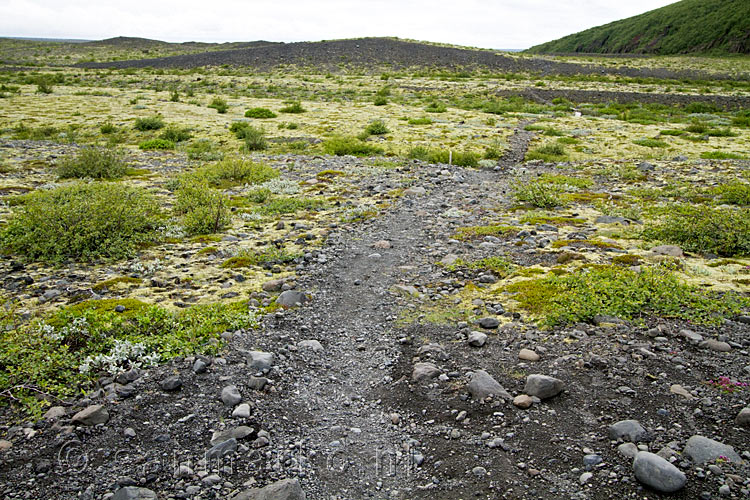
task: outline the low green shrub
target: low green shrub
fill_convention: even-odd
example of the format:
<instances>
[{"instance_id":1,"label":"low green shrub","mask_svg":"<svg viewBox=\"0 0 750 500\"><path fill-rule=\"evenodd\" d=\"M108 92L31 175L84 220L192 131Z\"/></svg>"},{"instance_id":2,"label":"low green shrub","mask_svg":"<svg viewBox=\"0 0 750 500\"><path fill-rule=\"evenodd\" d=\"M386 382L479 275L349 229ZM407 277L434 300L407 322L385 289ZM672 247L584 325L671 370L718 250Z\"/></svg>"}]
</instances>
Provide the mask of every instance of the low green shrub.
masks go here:
<instances>
[{"instance_id":1,"label":"low green shrub","mask_svg":"<svg viewBox=\"0 0 750 500\"><path fill-rule=\"evenodd\" d=\"M263 215L275 215L295 213L302 210L313 211L318 211L324 209L326 205L325 201L319 199L311 198L279 197L265 202L262 206L254 208L254 212Z\"/></svg>"},{"instance_id":2,"label":"low green shrub","mask_svg":"<svg viewBox=\"0 0 750 500\"><path fill-rule=\"evenodd\" d=\"M642 320L649 317L679 318L698 323L717 324L727 317L734 316L750 305L750 299L730 294L718 295L685 284L667 267L644 267L637 271L621 266L607 266L589 266L570 274L552 275L537 279L520 281L504 287L503 291L516 294L512 297L526 310L539 319L542 325L553 327L593 321L596 315L608 315L627 320Z\"/></svg>"},{"instance_id":3,"label":"low green shrub","mask_svg":"<svg viewBox=\"0 0 750 500\"><path fill-rule=\"evenodd\" d=\"M163 139L151 139L141 142L139 145L139 149L144 150L169 150L174 149L175 143L171 141Z\"/></svg>"},{"instance_id":4,"label":"low green shrub","mask_svg":"<svg viewBox=\"0 0 750 500\"><path fill-rule=\"evenodd\" d=\"M477 167L479 164L479 156L472 152L463 152L433 149L422 146L417 146L412 148L408 151L407 156L412 159L418 159L427 162L437 164L449 164L466 167Z\"/></svg>"},{"instance_id":5,"label":"low green shrub","mask_svg":"<svg viewBox=\"0 0 750 500\"><path fill-rule=\"evenodd\" d=\"M558 184L546 182L539 180L531 180L523 182L519 181L513 185L513 196L516 201L540 208L554 208L563 204L560 196L562 189Z\"/></svg>"},{"instance_id":6,"label":"low green shrub","mask_svg":"<svg viewBox=\"0 0 750 500\"><path fill-rule=\"evenodd\" d=\"M696 122L691 123L685 130L688 132L692 133L701 134L705 133L708 129L708 127L703 123L695 121Z\"/></svg>"},{"instance_id":7,"label":"low green shrub","mask_svg":"<svg viewBox=\"0 0 750 500\"><path fill-rule=\"evenodd\" d=\"M714 188L714 192L719 195L719 199L723 203L741 206L750 206L750 184L737 180L735 180L728 183L722 184Z\"/></svg>"},{"instance_id":8,"label":"low green shrub","mask_svg":"<svg viewBox=\"0 0 750 500\"><path fill-rule=\"evenodd\" d=\"M384 96L376 96L374 100L373 99L373 104L376 106L383 106L388 104L388 99Z\"/></svg>"},{"instance_id":9,"label":"low green shrub","mask_svg":"<svg viewBox=\"0 0 750 500\"><path fill-rule=\"evenodd\" d=\"M643 138L641 139L636 139L632 141L634 144L645 147L654 148L663 148L668 147L668 143L661 140L649 138Z\"/></svg>"},{"instance_id":10,"label":"low green shrub","mask_svg":"<svg viewBox=\"0 0 750 500\"><path fill-rule=\"evenodd\" d=\"M646 240L656 240L666 243L678 245L685 250L700 253L714 253L720 256L745 256L750 255L750 208L740 208L732 210L683 204L674 204L667 208L664 215L660 220L647 224L642 232L641 237Z\"/></svg>"},{"instance_id":11,"label":"low green shrub","mask_svg":"<svg viewBox=\"0 0 750 500\"><path fill-rule=\"evenodd\" d=\"M227 102L223 99L216 96L207 107L215 109L220 114L224 114L228 111L228 106Z\"/></svg>"},{"instance_id":12,"label":"low green shrub","mask_svg":"<svg viewBox=\"0 0 750 500\"><path fill-rule=\"evenodd\" d=\"M227 158L222 161L204 166L197 170L195 175L205 180L214 187L226 188L241 184L260 184L272 179L279 177L279 172L267 164L260 162L255 162L239 158Z\"/></svg>"},{"instance_id":13,"label":"low green shrub","mask_svg":"<svg viewBox=\"0 0 750 500\"><path fill-rule=\"evenodd\" d=\"M688 132L684 130L669 129L665 129L660 131L660 135L673 136L680 136L684 135Z\"/></svg>"},{"instance_id":14,"label":"low green shrub","mask_svg":"<svg viewBox=\"0 0 750 500\"><path fill-rule=\"evenodd\" d=\"M161 117L157 115L156 116L137 118L135 121L134 128L137 130L142 131L157 130L163 128L165 125Z\"/></svg>"},{"instance_id":15,"label":"low green shrub","mask_svg":"<svg viewBox=\"0 0 750 500\"><path fill-rule=\"evenodd\" d=\"M429 125L433 123L433 120L427 117L419 117L415 118L409 118L407 123L410 125Z\"/></svg>"},{"instance_id":16,"label":"low green shrub","mask_svg":"<svg viewBox=\"0 0 750 500\"><path fill-rule=\"evenodd\" d=\"M299 101L288 101L285 106L278 110L282 113L293 114L298 114L306 112L306 110Z\"/></svg>"},{"instance_id":17,"label":"low green shrub","mask_svg":"<svg viewBox=\"0 0 750 500\"><path fill-rule=\"evenodd\" d=\"M121 178L126 174L127 166L122 152L115 150L101 148L87 147L80 150L75 157L70 157L63 160L57 168L57 174L61 179L72 178L113 179Z\"/></svg>"},{"instance_id":18,"label":"low green shrub","mask_svg":"<svg viewBox=\"0 0 750 500\"><path fill-rule=\"evenodd\" d=\"M384 153L383 149L365 142L355 137L345 136L338 136L327 139L323 143L323 149L326 154L330 154L338 156L350 155L359 156L368 156Z\"/></svg>"},{"instance_id":19,"label":"low green shrub","mask_svg":"<svg viewBox=\"0 0 750 500\"><path fill-rule=\"evenodd\" d=\"M706 134L710 137L736 137L738 134L734 132L728 127L712 129L706 130Z\"/></svg>"},{"instance_id":20,"label":"low green shrub","mask_svg":"<svg viewBox=\"0 0 750 500\"><path fill-rule=\"evenodd\" d=\"M390 131L387 127L384 121L380 119L377 119L368 124L365 129L366 135L384 135L390 133Z\"/></svg>"},{"instance_id":21,"label":"low green shrub","mask_svg":"<svg viewBox=\"0 0 750 500\"><path fill-rule=\"evenodd\" d=\"M106 122L100 126L100 132L104 135L109 135L117 132L119 130L118 129L115 125L110 122Z\"/></svg>"},{"instance_id":22,"label":"low green shrub","mask_svg":"<svg viewBox=\"0 0 750 500\"><path fill-rule=\"evenodd\" d=\"M214 161L221 160L224 155L213 141L209 139L199 139L184 147L189 159L193 160L210 161Z\"/></svg>"},{"instance_id":23,"label":"low green shrub","mask_svg":"<svg viewBox=\"0 0 750 500\"><path fill-rule=\"evenodd\" d=\"M447 111L447 107L442 103L437 101L433 101L428 104L425 108L425 112L432 113L443 113Z\"/></svg>"},{"instance_id":24,"label":"low green shrub","mask_svg":"<svg viewBox=\"0 0 750 500\"><path fill-rule=\"evenodd\" d=\"M563 145L558 143L550 143L526 152L525 161L540 160L547 162L554 162L565 161L567 158L567 153Z\"/></svg>"},{"instance_id":25,"label":"low green shrub","mask_svg":"<svg viewBox=\"0 0 750 500\"><path fill-rule=\"evenodd\" d=\"M248 151L261 151L268 148L268 143L266 139L265 132L262 128L258 128L250 126L245 128L243 133L244 149Z\"/></svg>"},{"instance_id":26,"label":"low green shrub","mask_svg":"<svg viewBox=\"0 0 750 500\"><path fill-rule=\"evenodd\" d=\"M277 114L270 110L266 108L258 107L248 109L245 113L245 117L259 119L268 119L277 117Z\"/></svg>"},{"instance_id":27,"label":"low green shrub","mask_svg":"<svg viewBox=\"0 0 750 500\"><path fill-rule=\"evenodd\" d=\"M245 268L253 266L262 266L268 268L275 265L281 265L291 263L301 255L299 254L291 253L283 249L270 248L262 251L252 250L244 250L237 255L228 259L222 264L222 268L232 269Z\"/></svg>"},{"instance_id":28,"label":"low green shrub","mask_svg":"<svg viewBox=\"0 0 750 500\"><path fill-rule=\"evenodd\" d=\"M159 137L164 140L169 141L173 143L177 143L186 141L190 140L192 136L190 128L182 128L174 126L169 126L161 133Z\"/></svg>"},{"instance_id":29,"label":"low green shrub","mask_svg":"<svg viewBox=\"0 0 750 500\"><path fill-rule=\"evenodd\" d=\"M89 262L99 259L118 259L132 256L141 245L156 241L156 229L162 218L160 209L152 196L141 188L130 187L115 183L77 183L63 186L50 190L36 191L20 198L20 204L14 207L12 216L0 235L0 246L33 260L55 263L71 260Z\"/></svg>"},{"instance_id":30,"label":"low green shrub","mask_svg":"<svg viewBox=\"0 0 750 500\"><path fill-rule=\"evenodd\" d=\"M221 345L221 332L243 328L258 328L258 321L255 315L249 314L245 302L196 305L182 311L173 311L131 299L108 299L87 301L51 314L43 319L0 329L0 391L12 395L14 403L35 419L39 419L49 403L39 396L43 393L55 398L67 398L81 393L102 376L112 376L131 368L145 367L180 356L216 353ZM125 307L125 313L114 312L117 306Z\"/></svg>"},{"instance_id":31,"label":"low green shrub","mask_svg":"<svg viewBox=\"0 0 750 500\"><path fill-rule=\"evenodd\" d=\"M231 222L231 217L228 198L218 190L213 188L206 180L193 176L186 176L180 180L179 187L176 192L176 200L173 209L175 215L179 216L183 227L189 235L208 234L217 233L228 227Z\"/></svg>"},{"instance_id":32,"label":"low green shrub","mask_svg":"<svg viewBox=\"0 0 750 500\"><path fill-rule=\"evenodd\" d=\"M702 159L727 160L733 160L731 159L739 160L748 159L744 156L736 153L731 153L720 151L711 151L709 152L704 152L700 155Z\"/></svg>"}]
</instances>

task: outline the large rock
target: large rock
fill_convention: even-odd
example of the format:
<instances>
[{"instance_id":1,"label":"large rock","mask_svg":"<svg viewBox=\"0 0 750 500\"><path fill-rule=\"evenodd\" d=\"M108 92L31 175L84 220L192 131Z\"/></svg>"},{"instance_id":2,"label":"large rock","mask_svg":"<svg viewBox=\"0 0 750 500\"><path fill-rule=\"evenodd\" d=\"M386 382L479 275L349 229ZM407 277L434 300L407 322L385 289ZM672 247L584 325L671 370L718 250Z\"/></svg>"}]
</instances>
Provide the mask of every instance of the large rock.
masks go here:
<instances>
[{"instance_id":1,"label":"large rock","mask_svg":"<svg viewBox=\"0 0 750 500\"><path fill-rule=\"evenodd\" d=\"M234 437L229 439L218 443L213 446L207 451L205 455L208 460L219 458L223 457L229 454L234 452L238 446L238 442Z\"/></svg>"},{"instance_id":2,"label":"large rock","mask_svg":"<svg viewBox=\"0 0 750 500\"><path fill-rule=\"evenodd\" d=\"M637 420L623 420L612 424L609 428L609 437L613 440L622 439L628 441L635 442L644 441L648 436L647 432Z\"/></svg>"},{"instance_id":3,"label":"large rock","mask_svg":"<svg viewBox=\"0 0 750 500\"><path fill-rule=\"evenodd\" d=\"M672 245L661 245L661 246L652 247L651 251L655 254L659 255L663 255L680 258L684 256L683 250L680 247Z\"/></svg>"},{"instance_id":4,"label":"large rock","mask_svg":"<svg viewBox=\"0 0 750 500\"><path fill-rule=\"evenodd\" d=\"M417 383L432 379L436 377L441 373L440 369L436 367L433 363L415 363L412 374L412 380Z\"/></svg>"},{"instance_id":5,"label":"large rock","mask_svg":"<svg viewBox=\"0 0 750 500\"><path fill-rule=\"evenodd\" d=\"M541 399L547 399L558 395L564 388L564 382L556 378L539 374L532 374L527 377L524 392L529 395L537 397Z\"/></svg>"},{"instance_id":6,"label":"large rock","mask_svg":"<svg viewBox=\"0 0 750 500\"><path fill-rule=\"evenodd\" d=\"M307 296L303 292L292 290L288 290L281 293L277 298L276 303L281 306L288 308L293 307L307 303L309 300Z\"/></svg>"},{"instance_id":7,"label":"large rock","mask_svg":"<svg viewBox=\"0 0 750 500\"><path fill-rule=\"evenodd\" d=\"M233 407L242 401L242 397L237 387L233 385L230 385L223 388L221 392L221 399L225 406Z\"/></svg>"},{"instance_id":8,"label":"large rock","mask_svg":"<svg viewBox=\"0 0 750 500\"><path fill-rule=\"evenodd\" d=\"M43 418L50 420L55 420L66 416L66 411L64 407L60 406L53 406L47 410L43 416Z\"/></svg>"},{"instance_id":9,"label":"large rock","mask_svg":"<svg viewBox=\"0 0 750 500\"><path fill-rule=\"evenodd\" d=\"M742 409L737 416L735 420L735 424L743 426L750 427L750 407Z\"/></svg>"},{"instance_id":10,"label":"large rock","mask_svg":"<svg viewBox=\"0 0 750 500\"><path fill-rule=\"evenodd\" d=\"M271 484L259 489L255 488L240 493L232 498L232 500L305 500L305 495L297 479L286 479Z\"/></svg>"},{"instance_id":11,"label":"large rock","mask_svg":"<svg viewBox=\"0 0 750 500\"><path fill-rule=\"evenodd\" d=\"M233 438L239 440L246 438L254 433L254 429L247 426L239 426L232 429L221 431L215 431L212 436L210 443L213 446Z\"/></svg>"},{"instance_id":12,"label":"large rock","mask_svg":"<svg viewBox=\"0 0 750 500\"><path fill-rule=\"evenodd\" d=\"M683 488L686 483L686 478L685 474L667 460L655 454L645 451L641 451L636 454L633 463L633 467L636 478L642 483L660 492L669 493L675 492Z\"/></svg>"},{"instance_id":13,"label":"large rock","mask_svg":"<svg viewBox=\"0 0 750 500\"><path fill-rule=\"evenodd\" d=\"M109 420L109 415L106 409L101 405L91 405L75 414L72 419L72 422L91 426L95 425L105 423Z\"/></svg>"},{"instance_id":14,"label":"large rock","mask_svg":"<svg viewBox=\"0 0 750 500\"><path fill-rule=\"evenodd\" d=\"M110 500L153 500L157 498L156 494L150 489L133 486L127 486L117 490L111 498Z\"/></svg>"},{"instance_id":15,"label":"large rock","mask_svg":"<svg viewBox=\"0 0 750 500\"><path fill-rule=\"evenodd\" d=\"M695 435L689 438L683 451L683 455L687 456L696 464L702 464L715 461L717 458L722 457L734 463L741 463L741 459L732 446L698 435Z\"/></svg>"},{"instance_id":16,"label":"large rock","mask_svg":"<svg viewBox=\"0 0 750 500\"><path fill-rule=\"evenodd\" d=\"M171 376L161 381L160 384L161 388L166 391L174 391L179 390L182 386L182 382L179 376L175 375L176 376Z\"/></svg>"},{"instance_id":17,"label":"large rock","mask_svg":"<svg viewBox=\"0 0 750 500\"><path fill-rule=\"evenodd\" d=\"M513 400L512 396L490 375L485 370L476 370L472 375L467 387L468 390L474 399L479 400L483 399L492 395L497 398L501 398L507 400Z\"/></svg>"},{"instance_id":18,"label":"large rock","mask_svg":"<svg viewBox=\"0 0 750 500\"><path fill-rule=\"evenodd\" d=\"M251 351L247 353L247 358L248 366L254 371L262 371L269 370L272 366L274 359L273 353L271 353L260 351Z\"/></svg>"},{"instance_id":19,"label":"large rock","mask_svg":"<svg viewBox=\"0 0 750 500\"><path fill-rule=\"evenodd\" d=\"M468 337L468 345L475 347L481 347L485 344L487 339L487 335L481 332L477 331L471 331Z\"/></svg>"}]
</instances>

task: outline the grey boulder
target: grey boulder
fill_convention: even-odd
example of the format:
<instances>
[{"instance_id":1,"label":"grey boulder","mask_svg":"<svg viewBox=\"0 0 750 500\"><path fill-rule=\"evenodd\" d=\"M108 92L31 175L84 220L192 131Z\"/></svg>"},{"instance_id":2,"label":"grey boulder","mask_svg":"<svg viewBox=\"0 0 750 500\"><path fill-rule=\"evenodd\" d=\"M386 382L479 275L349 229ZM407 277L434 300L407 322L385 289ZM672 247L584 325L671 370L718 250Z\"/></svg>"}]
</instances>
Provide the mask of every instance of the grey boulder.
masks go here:
<instances>
[{"instance_id":1,"label":"grey boulder","mask_svg":"<svg viewBox=\"0 0 750 500\"><path fill-rule=\"evenodd\" d=\"M637 420L624 420L612 424L609 428L609 437L613 440L622 439L626 441L636 442L643 441L649 436L647 432Z\"/></svg>"},{"instance_id":2,"label":"grey boulder","mask_svg":"<svg viewBox=\"0 0 750 500\"><path fill-rule=\"evenodd\" d=\"M75 414L72 419L72 422L90 426L106 423L109 419L109 415L106 409L101 405L91 405Z\"/></svg>"},{"instance_id":3,"label":"grey boulder","mask_svg":"<svg viewBox=\"0 0 750 500\"><path fill-rule=\"evenodd\" d=\"M436 367L433 363L415 363L412 374L412 380L417 383L425 381L430 380L436 377L441 373L440 369Z\"/></svg>"},{"instance_id":4,"label":"grey boulder","mask_svg":"<svg viewBox=\"0 0 750 500\"><path fill-rule=\"evenodd\" d=\"M274 359L273 353L271 353L260 351L251 351L247 353L247 359L248 365L252 370L257 371L263 371L268 370L272 367Z\"/></svg>"},{"instance_id":5,"label":"grey boulder","mask_svg":"<svg viewBox=\"0 0 750 500\"><path fill-rule=\"evenodd\" d=\"M524 392L531 396L535 396L541 399L547 399L555 396L564 390L564 382L556 378L539 374L532 374L527 377Z\"/></svg>"},{"instance_id":6,"label":"grey boulder","mask_svg":"<svg viewBox=\"0 0 750 500\"><path fill-rule=\"evenodd\" d=\"M305 495L297 479L286 479L268 485L261 489L255 488L240 493L232 498L232 500L305 500Z\"/></svg>"},{"instance_id":7,"label":"grey boulder","mask_svg":"<svg viewBox=\"0 0 750 500\"><path fill-rule=\"evenodd\" d=\"M732 446L698 435L695 435L689 438L682 453L687 456L696 464L702 464L715 461L718 457L724 457L728 460L734 463L740 463L742 460Z\"/></svg>"},{"instance_id":8,"label":"grey boulder","mask_svg":"<svg viewBox=\"0 0 750 500\"><path fill-rule=\"evenodd\" d=\"M288 290L281 293L277 298L276 303L281 306L288 308L293 307L307 303L309 300L307 296L302 292L297 291L293 290Z\"/></svg>"},{"instance_id":9,"label":"grey boulder","mask_svg":"<svg viewBox=\"0 0 750 500\"><path fill-rule=\"evenodd\" d=\"M636 454L633 463L633 467L636 478L642 483L660 492L669 493L675 492L683 488L686 483L686 478L685 474L667 460L655 454L645 451L641 451Z\"/></svg>"},{"instance_id":10,"label":"grey boulder","mask_svg":"<svg viewBox=\"0 0 750 500\"><path fill-rule=\"evenodd\" d=\"M111 498L111 500L153 500L157 498L156 494L150 489L133 486L127 486L117 490Z\"/></svg>"},{"instance_id":11,"label":"grey boulder","mask_svg":"<svg viewBox=\"0 0 750 500\"><path fill-rule=\"evenodd\" d=\"M512 396L488 373L483 370L476 370L472 375L467 387L468 390L474 399L479 400L492 396L508 400L513 400Z\"/></svg>"}]
</instances>

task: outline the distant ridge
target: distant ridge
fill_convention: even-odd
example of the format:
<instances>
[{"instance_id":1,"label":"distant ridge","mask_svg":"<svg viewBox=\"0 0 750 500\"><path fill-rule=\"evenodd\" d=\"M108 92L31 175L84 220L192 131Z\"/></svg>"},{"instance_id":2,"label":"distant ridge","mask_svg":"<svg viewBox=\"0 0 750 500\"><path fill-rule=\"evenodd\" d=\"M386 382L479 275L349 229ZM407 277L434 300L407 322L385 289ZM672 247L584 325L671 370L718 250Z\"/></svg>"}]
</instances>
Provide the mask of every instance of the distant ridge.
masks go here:
<instances>
[{"instance_id":1,"label":"distant ridge","mask_svg":"<svg viewBox=\"0 0 750 500\"><path fill-rule=\"evenodd\" d=\"M314 42L278 43L231 50L218 50L156 58L105 62L88 62L76 64L77 67L94 68L191 68L217 66L246 67L256 71L267 71L290 66L336 72L348 67L374 72L415 68L422 68L454 71L477 70L497 72L524 72L540 74L600 74L605 73L636 77L675 78L706 78L704 73L651 68L609 67L583 65L538 58L514 58L499 51L462 48L387 38L363 38ZM714 79L730 78L725 75L714 75Z\"/></svg>"},{"instance_id":2,"label":"distant ridge","mask_svg":"<svg viewBox=\"0 0 750 500\"><path fill-rule=\"evenodd\" d=\"M680 54L701 53L718 55L735 53L750 54L750 0L683 0L676 3L629 18L593 28L529 48L528 53L582 53Z\"/></svg>"}]
</instances>

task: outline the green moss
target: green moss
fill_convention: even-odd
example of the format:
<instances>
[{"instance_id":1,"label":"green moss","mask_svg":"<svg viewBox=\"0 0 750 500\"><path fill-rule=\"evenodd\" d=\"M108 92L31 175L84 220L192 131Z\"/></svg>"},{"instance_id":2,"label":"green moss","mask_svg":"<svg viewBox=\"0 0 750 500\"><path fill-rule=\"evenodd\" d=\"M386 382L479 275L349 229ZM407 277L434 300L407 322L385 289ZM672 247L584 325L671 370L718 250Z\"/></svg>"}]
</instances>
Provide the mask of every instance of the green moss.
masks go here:
<instances>
[{"instance_id":1,"label":"green moss","mask_svg":"<svg viewBox=\"0 0 750 500\"><path fill-rule=\"evenodd\" d=\"M304 210L318 211L324 209L327 205L325 201L320 199L310 198L278 197L266 202L261 206L255 208L253 212L263 215L272 215L289 214Z\"/></svg>"},{"instance_id":2,"label":"green moss","mask_svg":"<svg viewBox=\"0 0 750 500\"><path fill-rule=\"evenodd\" d=\"M189 241L192 243L203 243L201 244L209 243L213 243L221 241L223 237L217 234L206 234L202 235L198 235L191 237Z\"/></svg>"},{"instance_id":3,"label":"green moss","mask_svg":"<svg viewBox=\"0 0 750 500\"><path fill-rule=\"evenodd\" d=\"M92 290L96 292L100 292L106 289L110 290L114 287L120 284L131 285L136 285L142 283L142 279L128 276L122 276L120 277L114 278L100 282L93 286Z\"/></svg>"},{"instance_id":4,"label":"green moss","mask_svg":"<svg viewBox=\"0 0 750 500\"><path fill-rule=\"evenodd\" d=\"M199 250L196 254L197 255L210 255L215 254L219 252L218 248L214 246L209 246Z\"/></svg>"},{"instance_id":5,"label":"green moss","mask_svg":"<svg viewBox=\"0 0 750 500\"><path fill-rule=\"evenodd\" d=\"M650 316L685 319L702 324L719 324L726 318L737 314L745 307L750 306L750 299L732 294L716 295L685 284L672 272L664 267L647 267L638 272L619 266L590 266L584 270L559 276L553 275L534 280L520 281L504 287L503 291L514 294L514 298L521 307L539 319L540 323L547 326L560 326L582 322L592 322L596 315L610 315L629 320L643 319Z\"/></svg>"},{"instance_id":6,"label":"green moss","mask_svg":"<svg viewBox=\"0 0 750 500\"><path fill-rule=\"evenodd\" d=\"M485 236L494 236L513 235L520 231L516 227L504 225L486 225L484 226L471 226L459 228L453 236L453 238L464 241L481 238Z\"/></svg>"},{"instance_id":7,"label":"green moss","mask_svg":"<svg viewBox=\"0 0 750 500\"><path fill-rule=\"evenodd\" d=\"M614 264L626 266L634 266L639 265L642 261L640 257L636 255L630 254L624 255L619 255L612 258L612 263Z\"/></svg>"},{"instance_id":8,"label":"green moss","mask_svg":"<svg viewBox=\"0 0 750 500\"><path fill-rule=\"evenodd\" d=\"M559 226L580 226L585 224L587 220L580 218L537 214L532 212L524 215L520 218L520 222L524 224L534 225L541 224L547 224Z\"/></svg>"},{"instance_id":9,"label":"green moss","mask_svg":"<svg viewBox=\"0 0 750 500\"><path fill-rule=\"evenodd\" d=\"M465 261L459 258L447 268L452 271L463 268L473 270L484 270L493 272L498 278L504 278L511 274L515 267L512 263L502 256L493 256L472 261Z\"/></svg>"},{"instance_id":10,"label":"green moss","mask_svg":"<svg viewBox=\"0 0 750 500\"><path fill-rule=\"evenodd\" d=\"M226 260L221 266L223 268L233 269L240 268L245 268L255 266L272 265L287 264L298 258L301 255L297 253L291 253L282 249L272 248L261 251L244 251L237 255Z\"/></svg>"},{"instance_id":11,"label":"green moss","mask_svg":"<svg viewBox=\"0 0 750 500\"><path fill-rule=\"evenodd\" d=\"M616 244L594 239L586 240L574 240L562 239L552 242L552 248L559 248L567 246L578 247L592 247L606 249L621 249L622 247Z\"/></svg>"}]
</instances>

